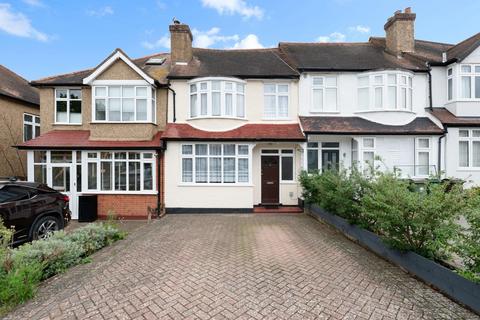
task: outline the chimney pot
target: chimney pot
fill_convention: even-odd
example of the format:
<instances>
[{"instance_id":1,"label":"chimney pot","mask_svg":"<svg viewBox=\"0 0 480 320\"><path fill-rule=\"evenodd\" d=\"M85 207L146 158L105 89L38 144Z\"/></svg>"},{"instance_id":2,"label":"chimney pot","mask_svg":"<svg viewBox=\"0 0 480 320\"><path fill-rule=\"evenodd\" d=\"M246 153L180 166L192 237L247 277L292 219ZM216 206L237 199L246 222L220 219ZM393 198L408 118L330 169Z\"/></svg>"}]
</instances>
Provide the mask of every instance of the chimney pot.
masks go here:
<instances>
[{"instance_id":1,"label":"chimney pot","mask_svg":"<svg viewBox=\"0 0 480 320\"><path fill-rule=\"evenodd\" d=\"M416 14L412 12L410 7L406 7L403 13L401 10L395 11L394 15L388 19L384 26L386 33L386 50L398 55L403 52L415 52L414 23L416 18Z\"/></svg>"},{"instance_id":2,"label":"chimney pot","mask_svg":"<svg viewBox=\"0 0 480 320\"><path fill-rule=\"evenodd\" d=\"M406 7L408 8L405 8L404 12L407 13L411 13L411 7Z\"/></svg>"}]
</instances>

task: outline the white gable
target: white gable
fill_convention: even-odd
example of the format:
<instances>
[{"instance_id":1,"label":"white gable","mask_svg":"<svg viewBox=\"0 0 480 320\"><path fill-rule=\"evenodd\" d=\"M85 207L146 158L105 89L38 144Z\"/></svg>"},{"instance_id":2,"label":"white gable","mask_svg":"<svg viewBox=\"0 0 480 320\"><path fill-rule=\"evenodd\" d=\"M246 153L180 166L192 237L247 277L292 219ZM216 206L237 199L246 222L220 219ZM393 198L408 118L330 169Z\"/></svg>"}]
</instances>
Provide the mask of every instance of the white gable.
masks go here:
<instances>
[{"instance_id":1,"label":"white gable","mask_svg":"<svg viewBox=\"0 0 480 320\"><path fill-rule=\"evenodd\" d=\"M479 46L469 55L460 63L471 63L480 64L480 46Z\"/></svg>"}]
</instances>

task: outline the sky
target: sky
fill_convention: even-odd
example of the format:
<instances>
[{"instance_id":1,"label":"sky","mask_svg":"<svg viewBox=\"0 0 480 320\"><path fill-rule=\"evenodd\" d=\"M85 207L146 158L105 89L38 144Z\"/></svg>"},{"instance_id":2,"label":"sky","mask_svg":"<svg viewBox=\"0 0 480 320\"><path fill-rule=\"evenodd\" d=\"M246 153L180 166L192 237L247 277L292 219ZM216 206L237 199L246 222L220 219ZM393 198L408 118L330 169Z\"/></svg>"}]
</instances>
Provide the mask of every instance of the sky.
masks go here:
<instances>
[{"instance_id":1,"label":"sky","mask_svg":"<svg viewBox=\"0 0 480 320\"><path fill-rule=\"evenodd\" d=\"M451 0L233 0L72 0L0 0L0 63L29 80L34 80L53 75L71 72L96 66L117 47L121 48L132 58L169 51L169 40L168 27L174 17L192 28L195 47L221 48L225 49L271 47L282 41L305 42L350 42L367 41L370 36L384 36L383 25L394 11L410 7L416 13L415 34L417 39L451 43L457 43L480 31L479 13L480 9L480 0L456 0L453 5Z\"/></svg>"}]
</instances>

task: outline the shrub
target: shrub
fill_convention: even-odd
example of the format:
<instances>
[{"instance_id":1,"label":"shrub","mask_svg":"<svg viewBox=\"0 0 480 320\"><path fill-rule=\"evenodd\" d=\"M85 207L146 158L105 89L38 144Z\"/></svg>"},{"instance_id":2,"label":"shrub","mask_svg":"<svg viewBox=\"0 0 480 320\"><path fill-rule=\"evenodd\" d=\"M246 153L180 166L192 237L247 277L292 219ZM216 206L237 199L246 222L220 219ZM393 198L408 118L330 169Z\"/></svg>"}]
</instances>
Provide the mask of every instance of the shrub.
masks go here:
<instances>
[{"instance_id":1,"label":"shrub","mask_svg":"<svg viewBox=\"0 0 480 320\"><path fill-rule=\"evenodd\" d=\"M452 242L458 234L460 228L457 222L460 215L465 209L467 204L461 186L448 183L434 183L428 180L423 189L417 189L408 181L399 179L395 174L386 173L378 175L360 202L363 215L371 217L375 222L373 226L374 231L381 235L385 241L393 247L402 250L411 250L429 258L439 259L447 257Z\"/></svg>"},{"instance_id":2,"label":"shrub","mask_svg":"<svg viewBox=\"0 0 480 320\"><path fill-rule=\"evenodd\" d=\"M83 250L85 255L89 255L98 250L112 243L125 237L125 232L119 231L114 225L110 224L90 224L86 226L76 230L67 236L69 240L81 246Z\"/></svg>"}]
</instances>

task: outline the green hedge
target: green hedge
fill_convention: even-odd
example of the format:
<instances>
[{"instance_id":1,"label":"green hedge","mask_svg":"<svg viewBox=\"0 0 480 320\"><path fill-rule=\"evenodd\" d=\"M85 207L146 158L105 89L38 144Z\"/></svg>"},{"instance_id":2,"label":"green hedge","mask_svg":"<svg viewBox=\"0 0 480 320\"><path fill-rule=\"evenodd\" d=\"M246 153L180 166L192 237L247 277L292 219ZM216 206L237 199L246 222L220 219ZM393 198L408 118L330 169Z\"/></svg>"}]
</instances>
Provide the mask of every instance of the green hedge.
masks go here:
<instances>
[{"instance_id":1,"label":"green hedge","mask_svg":"<svg viewBox=\"0 0 480 320\"><path fill-rule=\"evenodd\" d=\"M0 220L0 236L3 241L0 250L0 315L6 312L16 305L33 297L40 281L60 273L77 264L88 261L88 256L105 246L124 238L126 234L118 229L115 225L108 223L93 223L75 230L67 234L63 231L57 232L47 239L35 241L23 245L13 250L7 246L11 232L4 227Z\"/></svg>"},{"instance_id":2,"label":"green hedge","mask_svg":"<svg viewBox=\"0 0 480 320\"><path fill-rule=\"evenodd\" d=\"M480 191L464 190L460 184L454 184L448 181L441 182L436 179L428 179L421 188L407 180L401 179L394 173L385 173L374 170L367 176L354 169L349 172L345 170L310 173L303 172L300 177L304 198L307 203L315 203L326 210L345 218L350 222L377 233L390 246L404 251L409 250L434 260L449 258L454 252L464 260L464 269L459 272L472 280L480 280ZM463 228L458 222L462 217L467 219L469 228Z\"/></svg>"}]
</instances>

